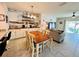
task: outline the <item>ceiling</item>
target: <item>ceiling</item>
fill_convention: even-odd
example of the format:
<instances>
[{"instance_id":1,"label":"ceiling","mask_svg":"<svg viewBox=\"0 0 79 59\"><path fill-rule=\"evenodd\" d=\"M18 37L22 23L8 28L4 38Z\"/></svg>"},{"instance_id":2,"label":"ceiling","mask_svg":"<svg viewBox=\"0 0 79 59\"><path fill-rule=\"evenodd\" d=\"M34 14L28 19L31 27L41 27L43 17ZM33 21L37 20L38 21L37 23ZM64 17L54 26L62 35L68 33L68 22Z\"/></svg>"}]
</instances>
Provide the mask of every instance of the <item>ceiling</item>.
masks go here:
<instances>
[{"instance_id":1,"label":"ceiling","mask_svg":"<svg viewBox=\"0 0 79 59\"><path fill-rule=\"evenodd\" d=\"M33 5L34 6L33 11L34 12L44 14L46 14L58 17L67 17L72 16L72 14L75 10L76 12L77 17L79 14L79 2L65 2L67 3L61 2L6 2L7 7L10 8L14 9L21 10L31 11L32 9L31 10L31 5Z\"/></svg>"}]
</instances>

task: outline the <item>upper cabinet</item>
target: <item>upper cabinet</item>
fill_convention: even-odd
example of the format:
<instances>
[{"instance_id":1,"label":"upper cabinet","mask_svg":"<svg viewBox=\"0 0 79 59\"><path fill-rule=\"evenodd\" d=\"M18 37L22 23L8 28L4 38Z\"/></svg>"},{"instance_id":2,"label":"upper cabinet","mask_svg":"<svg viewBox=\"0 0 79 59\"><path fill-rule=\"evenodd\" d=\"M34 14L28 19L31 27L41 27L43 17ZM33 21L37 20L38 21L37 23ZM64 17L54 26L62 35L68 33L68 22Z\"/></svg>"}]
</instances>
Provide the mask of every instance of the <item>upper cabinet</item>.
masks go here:
<instances>
[{"instance_id":1,"label":"upper cabinet","mask_svg":"<svg viewBox=\"0 0 79 59\"><path fill-rule=\"evenodd\" d=\"M28 20L32 21L33 20L35 22L40 22L41 18L41 15L38 13L31 13L26 11L25 13L25 11L13 10L9 10L8 13L8 20L11 21L28 21Z\"/></svg>"},{"instance_id":2,"label":"upper cabinet","mask_svg":"<svg viewBox=\"0 0 79 59\"><path fill-rule=\"evenodd\" d=\"M18 10L8 9L8 19L10 27L11 28L13 28L13 26L18 28L20 26L21 29L22 27L25 28L23 27L28 28L35 28L39 27L41 19L41 14L37 13L32 13L25 11Z\"/></svg>"},{"instance_id":3,"label":"upper cabinet","mask_svg":"<svg viewBox=\"0 0 79 59\"><path fill-rule=\"evenodd\" d=\"M41 14L39 13L27 13L29 12L25 13L22 15L22 20L25 21L29 21L33 22L40 23L41 18Z\"/></svg>"},{"instance_id":4,"label":"upper cabinet","mask_svg":"<svg viewBox=\"0 0 79 59\"><path fill-rule=\"evenodd\" d=\"M37 13L24 13L22 16L22 20L24 23L25 24L29 24L29 26L27 27L34 28L35 27L36 28L40 26L41 18L41 14Z\"/></svg>"},{"instance_id":5,"label":"upper cabinet","mask_svg":"<svg viewBox=\"0 0 79 59\"><path fill-rule=\"evenodd\" d=\"M22 20L22 12L18 11L8 11L8 20L11 21L15 21Z\"/></svg>"}]
</instances>

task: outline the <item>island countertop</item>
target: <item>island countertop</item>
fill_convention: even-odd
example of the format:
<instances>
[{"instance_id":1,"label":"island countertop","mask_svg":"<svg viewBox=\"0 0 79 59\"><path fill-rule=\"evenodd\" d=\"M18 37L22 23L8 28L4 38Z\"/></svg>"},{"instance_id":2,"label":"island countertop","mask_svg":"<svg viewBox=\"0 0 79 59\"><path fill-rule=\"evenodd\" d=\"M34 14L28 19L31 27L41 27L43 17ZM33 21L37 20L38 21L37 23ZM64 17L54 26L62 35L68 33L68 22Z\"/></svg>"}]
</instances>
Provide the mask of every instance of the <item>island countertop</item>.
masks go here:
<instances>
[{"instance_id":1,"label":"island countertop","mask_svg":"<svg viewBox=\"0 0 79 59\"><path fill-rule=\"evenodd\" d=\"M41 28L20 28L18 29L8 29L11 31L23 30L24 31L37 31Z\"/></svg>"}]
</instances>

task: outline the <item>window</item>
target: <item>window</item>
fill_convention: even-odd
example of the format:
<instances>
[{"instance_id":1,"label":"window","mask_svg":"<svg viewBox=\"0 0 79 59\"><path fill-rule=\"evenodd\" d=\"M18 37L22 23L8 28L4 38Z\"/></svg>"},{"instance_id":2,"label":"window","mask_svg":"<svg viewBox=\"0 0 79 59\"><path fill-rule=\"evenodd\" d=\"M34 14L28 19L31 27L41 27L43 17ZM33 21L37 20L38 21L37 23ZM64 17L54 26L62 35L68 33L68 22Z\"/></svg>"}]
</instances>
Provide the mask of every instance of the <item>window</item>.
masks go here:
<instances>
[{"instance_id":1,"label":"window","mask_svg":"<svg viewBox=\"0 0 79 59\"><path fill-rule=\"evenodd\" d=\"M51 29L55 29L56 27L56 22L49 22L48 24L48 28Z\"/></svg>"},{"instance_id":2,"label":"window","mask_svg":"<svg viewBox=\"0 0 79 59\"><path fill-rule=\"evenodd\" d=\"M66 32L69 33L79 33L79 21L66 21Z\"/></svg>"}]
</instances>

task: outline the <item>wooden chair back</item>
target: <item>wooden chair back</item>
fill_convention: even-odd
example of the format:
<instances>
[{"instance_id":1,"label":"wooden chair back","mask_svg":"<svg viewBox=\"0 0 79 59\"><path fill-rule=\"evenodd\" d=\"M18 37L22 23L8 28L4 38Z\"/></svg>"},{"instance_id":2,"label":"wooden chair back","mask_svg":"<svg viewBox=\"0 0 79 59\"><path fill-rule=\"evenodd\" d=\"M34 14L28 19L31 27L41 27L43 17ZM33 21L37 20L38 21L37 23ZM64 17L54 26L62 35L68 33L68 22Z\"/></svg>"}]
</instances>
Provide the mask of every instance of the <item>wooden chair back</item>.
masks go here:
<instances>
[{"instance_id":1,"label":"wooden chair back","mask_svg":"<svg viewBox=\"0 0 79 59\"><path fill-rule=\"evenodd\" d=\"M34 42L34 37L30 32L26 32L27 38L27 48L31 49L34 48L34 43L33 40Z\"/></svg>"}]
</instances>

